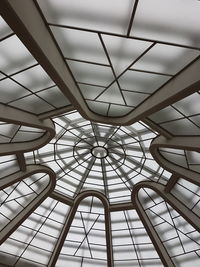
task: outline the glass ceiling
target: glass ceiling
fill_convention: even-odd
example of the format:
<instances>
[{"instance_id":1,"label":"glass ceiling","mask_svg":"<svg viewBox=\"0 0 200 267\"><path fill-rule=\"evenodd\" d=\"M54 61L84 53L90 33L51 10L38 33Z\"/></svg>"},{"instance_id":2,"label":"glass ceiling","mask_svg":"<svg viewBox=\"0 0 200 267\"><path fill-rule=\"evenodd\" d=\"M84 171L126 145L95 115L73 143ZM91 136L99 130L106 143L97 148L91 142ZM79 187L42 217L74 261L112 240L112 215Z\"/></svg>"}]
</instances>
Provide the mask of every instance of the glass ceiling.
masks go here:
<instances>
[{"instance_id":1,"label":"glass ceiling","mask_svg":"<svg viewBox=\"0 0 200 267\"><path fill-rule=\"evenodd\" d=\"M68 0L60 0L58 5L54 0L44 1L37 0L44 15L49 28L53 35L73 75L75 81L84 99L91 110L99 114L110 117L123 116L134 109L176 75L191 62L200 55L199 49L200 43L199 29L200 19L199 15L200 11L200 7L198 1L178 0L162 1L158 0L142 0L138 1L126 0L93 1L89 0L84 1L78 0L73 3ZM175 12L178 8L181 12Z\"/></svg>"},{"instance_id":2,"label":"glass ceiling","mask_svg":"<svg viewBox=\"0 0 200 267\"><path fill-rule=\"evenodd\" d=\"M200 105L199 61L200 57L200 0L73 0L19 1L1 0L0 5L0 267L88 267L92 266L103 267L163 267L200 267Z\"/></svg>"}]
</instances>

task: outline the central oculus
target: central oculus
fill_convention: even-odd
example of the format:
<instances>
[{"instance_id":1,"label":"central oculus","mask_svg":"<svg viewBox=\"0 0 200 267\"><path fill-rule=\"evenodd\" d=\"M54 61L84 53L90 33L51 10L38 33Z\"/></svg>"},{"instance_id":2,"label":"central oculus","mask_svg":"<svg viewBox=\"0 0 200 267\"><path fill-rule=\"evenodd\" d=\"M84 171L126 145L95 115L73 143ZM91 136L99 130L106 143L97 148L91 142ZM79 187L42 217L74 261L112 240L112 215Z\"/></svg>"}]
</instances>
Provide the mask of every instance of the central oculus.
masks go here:
<instances>
[{"instance_id":1,"label":"central oculus","mask_svg":"<svg viewBox=\"0 0 200 267\"><path fill-rule=\"evenodd\" d=\"M92 148L91 151L92 155L97 158L104 158L108 156L108 151L105 147L101 146L96 146Z\"/></svg>"}]
</instances>

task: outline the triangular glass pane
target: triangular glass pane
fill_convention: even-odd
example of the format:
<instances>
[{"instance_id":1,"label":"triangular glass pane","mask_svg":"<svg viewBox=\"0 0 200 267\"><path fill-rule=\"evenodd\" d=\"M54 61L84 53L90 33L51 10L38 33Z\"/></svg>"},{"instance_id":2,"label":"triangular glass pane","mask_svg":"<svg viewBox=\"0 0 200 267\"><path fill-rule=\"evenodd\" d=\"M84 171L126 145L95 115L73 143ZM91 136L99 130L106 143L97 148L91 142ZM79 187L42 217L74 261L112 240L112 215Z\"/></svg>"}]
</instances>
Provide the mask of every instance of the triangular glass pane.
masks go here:
<instances>
[{"instance_id":1,"label":"triangular glass pane","mask_svg":"<svg viewBox=\"0 0 200 267\"><path fill-rule=\"evenodd\" d=\"M122 93L119 88L116 82L115 82L98 97L97 98L98 101L100 101L109 103L125 105L122 95Z\"/></svg>"},{"instance_id":2,"label":"triangular glass pane","mask_svg":"<svg viewBox=\"0 0 200 267\"><path fill-rule=\"evenodd\" d=\"M103 39L113 66L116 75L118 75L131 66L136 59L153 43L137 40L124 38L111 36L107 35L103 35Z\"/></svg>"}]
</instances>

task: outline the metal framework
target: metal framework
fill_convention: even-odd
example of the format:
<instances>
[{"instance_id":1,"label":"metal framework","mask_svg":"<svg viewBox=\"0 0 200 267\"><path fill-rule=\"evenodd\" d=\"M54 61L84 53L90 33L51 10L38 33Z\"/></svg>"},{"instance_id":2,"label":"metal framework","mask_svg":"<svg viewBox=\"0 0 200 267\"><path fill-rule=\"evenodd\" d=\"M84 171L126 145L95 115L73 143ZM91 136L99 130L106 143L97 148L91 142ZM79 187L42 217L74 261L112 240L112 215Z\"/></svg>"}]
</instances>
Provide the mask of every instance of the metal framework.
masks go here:
<instances>
[{"instance_id":1,"label":"metal framework","mask_svg":"<svg viewBox=\"0 0 200 267\"><path fill-rule=\"evenodd\" d=\"M87 0L87 11L79 0L75 6L71 1L13 0L1 0L0 5L0 58L0 215L1 224L0 239L0 265L17 267L21 264L37 266L60 267L72 262L81 267L98 266L118 267L127 264L126 266L178 266L187 256L192 260L187 263L200 265L200 218L199 214L200 192L200 128L199 95L200 43L198 27L184 25L184 20L180 16L172 33L170 18L165 21L165 13L157 0L148 4L151 0L104 1L96 8ZM174 19L172 9L179 6L198 24L199 3L191 3L187 6L186 1L170 0L166 5L167 15ZM160 9L163 21L154 13L155 5ZM109 13L114 4L118 7L115 14ZM145 16L145 31L142 20ZM160 26L161 31L156 32Z\"/></svg>"}]
</instances>

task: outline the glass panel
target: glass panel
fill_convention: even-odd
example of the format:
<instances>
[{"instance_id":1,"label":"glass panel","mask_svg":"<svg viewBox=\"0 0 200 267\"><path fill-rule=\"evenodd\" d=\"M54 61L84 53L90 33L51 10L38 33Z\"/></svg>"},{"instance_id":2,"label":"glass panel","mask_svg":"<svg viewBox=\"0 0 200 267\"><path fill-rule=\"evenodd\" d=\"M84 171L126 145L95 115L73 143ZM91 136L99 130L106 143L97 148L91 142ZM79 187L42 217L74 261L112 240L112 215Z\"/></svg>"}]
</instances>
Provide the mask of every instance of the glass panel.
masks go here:
<instances>
[{"instance_id":1,"label":"glass panel","mask_svg":"<svg viewBox=\"0 0 200 267\"><path fill-rule=\"evenodd\" d=\"M86 101L88 106L90 110L98 114L106 116L107 115L108 107L109 109L109 104L99 102L95 101Z\"/></svg>"},{"instance_id":2,"label":"glass panel","mask_svg":"<svg viewBox=\"0 0 200 267\"><path fill-rule=\"evenodd\" d=\"M179 120L170 122L162 124L162 127L170 132L175 135L200 135L200 128L187 119L181 119Z\"/></svg>"},{"instance_id":3,"label":"glass panel","mask_svg":"<svg viewBox=\"0 0 200 267\"><path fill-rule=\"evenodd\" d=\"M62 51L63 55L67 58L81 60L99 63L105 64L109 64L105 54L99 38L97 34L85 31L81 31L68 29L59 27L51 27L51 29Z\"/></svg>"},{"instance_id":4,"label":"glass panel","mask_svg":"<svg viewBox=\"0 0 200 267\"><path fill-rule=\"evenodd\" d=\"M2 214L3 218L1 221L1 230L9 223L20 213L24 210L24 208L28 205L45 189L48 184L49 180L48 175L40 174L36 174L25 179L10 186L9 186L5 189L1 190L1 216Z\"/></svg>"},{"instance_id":5,"label":"glass panel","mask_svg":"<svg viewBox=\"0 0 200 267\"><path fill-rule=\"evenodd\" d=\"M79 27L93 30L97 30L109 32L122 33L126 33L134 2L133 0L123 0L125 1L117 0L84 0L86 1L78 0L73 1L67 0L60 0L59 4L52 0L46 2L39 0L39 4L48 22L53 23L72 26L75 27ZM114 10L116 12L111 12Z\"/></svg>"},{"instance_id":6,"label":"glass panel","mask_svg":"<svg viewBox=\"0 0 200 267\"><path fill-rule=\"evenodd\" d=\"M7 103L11 101L13 101L19 98L29 94L29 91L25 89L21 86L13 81L14 80L9 79L5 79L0 81L1 100L2 103Z\"/></svg>"},{"instance_id":7,"label":"glass panel","mask_svg":"<svg viewBox=\"0 0 200 267\"><path fill-rule=\"evenodd\" d=\"M138 4L134 21L131 33L131 35L135 36L140 37L162 41L175 43L198 47L200 43L199 27L200 23L200 6L198 1L178 0L167 0L169 1L161 0L140 0ZM181 10L181 13L176 11Z\"/></svg>"},{"instance_id":8,"label":"glass panel","mask_svg":"<svg viewBox=\"0 0 200 267\"><path fill-rule=\"evenodd\" d=\"M24 142L34 140L41 137L46 132L44 131L36 128L26 127L21 127L20 125L4 123L0 123L0 143L7 143Z\"/></svg>"},{"instance_id":9,"label":"glass panel","mask_svg":"<svg viewBox=\"0 0 200 267\"><path fill-rule=\"evenodd\" d=\"M125 98L127 105L135 107L137 106L149 96L146 94L134 93L136 92L123 91L123 94Z\"/></svg>"},{"instance_id":10,"label":"glass panel","mask_svg":"<svg viewBox=\"0 0 200 267\"><path fill-rule=\"evenodd\" d=\"M68 233L67 234L66 238L58 259L56 266L60 266L60 262L62 262L62 258L68 256L72 256L75 258L80 258L84 259L87 258L89 262L94 259L101 260L105 261L105 265L107 262L106 243L105 226L104 210L102 208L98 209L94 207L102 207L101 202L97 198L93 197L89 197L89 203L84 201L80 205L77 210ZM85 210L85 206L90 208L90 212Z\"/></svg>"},{"instance_id":11,"label":"glass panel","mask_svg":"<svg viewBox=\"0 0 200 267\"><path fill-rule=\"evenodd\" d=\"M152 44L153 43L140 41L138 40L130 39L111 36L107 35L103 35L103 39L113 66L115 71L116 75L118 75L126 69Z\"/></svg>"},{"instance_id":12,"label":"glass panel","mask_svg":"<svg viewBox=\"0 0 200 267\"><path fill-rule=\"evenodd\" d=\"M198 232L175 210L162 198L154 191L150 189L141 189L139 192L139 198L142 205L147 215L155 230L158 234L161 240L167 251L171 257L175 265L181 266L187 263L188 265L196 262L200 262L200 259L198 253L200 250L200 236ZM180 255L186 255L188 260L183 263Z\"/></svg>"},{"instance_id":13,"label":"glass panel","mask_svg":"<svg viewBox=\"0 0 200 267\"><path fill-rule=\"evenodd\" d=\"M85 84L80 84L80 83L78 84L81 91L85 99L89 99L93 100L94 99L104 90L105 90L105 87L93 86Z\"/></svg>"},{"instance_id":14,"label":"glass panel","mask_svg":"<svg viewBox=\"0 0 200 267\"><path fill-rule=\"evenodd\" d=\"M63 223L68 215L69 210L69 206L66 205L50 198L48 198L43 202L42 202L40 207L36 209L32 215L30 215L4 243L1 247L0 258L0 263L6 263L12 261L12 266L19 266L17 267L26 266L44 266L44 264L47 264L63 227Z\"/></svg>"},{"instance_id":15,"label":"glass panel","mask_svg":"<svg viewBox=\"0 0 200 267\"><path fill-rule=\"evenodd\" d=\"M119 82L121 86L122 89L127 90L139 92L148 93L149 94L154 92L155 91L170 78L166 76L148 73L141 72L137 71L128 71L120 77Z\"/></svg>"},{"instance_id":16,"label":"glass panel","mask_svg":"<svg viewBox=\"0 0 200 267\"><path fill-rule=\"evenodd\" d=\"M124 100L122 96L122 92L121 92L117 83L115 82L98 97L97 96L97 101L107 102L109 103L125 105L125 104Z\"/></svg>"},{"instance_id":17,"label":"glass panel","mask_svg":"<svg viewBox=\"0 0 200 267\"><path fill-rule=\"evenodd\" d=\"M184 179L180 178L178 181L178 183L172 188L171 193L178 199L182 202L192 211L198 216L200 217L200 187Z\"/></svg>"},{"instance_id":18,"label":"glass panel","mask_svg":"<svg viewBox=\"0 0 200 267\"><path fill-rule=\"evenodd\" d=\"M49 77L42 67L38 65L20 73L13 76L14 79L21 84L33 92L36 92L42 89L49 87L53 85L53 82Z\"/></svg>"},{"instance_id":19,"label":"glass panel","mask_svg":"<svg viewBox=\"0 0 200 267\"><path fill-rule=\"evenodd\" d=\"M157 112L150 116L148 117L157 123L159 123L163 122L177 119L182 118L183 118L183 115L177 111L171 106L169 106Z\"/></svg>"},{"instance_id":20,"label":"glass panel","mask_svg":"<svg viewBox=\"0 0 200 267\"><path fill-rule=\"evenodd\" d=\"M15 101L11 103L11 106L17 107L17 108L31 112L37 114L43 113L49 111L53 109L54 108L47 103L38 97L34 95L30 95L28 96L23 98Z\"/></svg>"},{"instance_id":21,"label":"glass panel","mask_svg":"<svg viewBox=\"0 0 200 267\"><path fill-rule=\"evenodd\" d=\"M35 59L34 59L30 53L22 43L17 37L18 36L14 35L0 42L0 69L7 74L11 74L18 71L30 66L36 63Z\"/></svg>"},{"instance_id":22,"label":"glass panel","mask_svg":"<svg viewBox=\"0 0 200 267\"><path fill-rule=\"evenodd\" d=\"M46 101L50 104L57 108L65 106L70 105L70 103L68 99L63 94L59 89L57 86L49 89L47 89L37 93L37 95Z\"/></svg>"},{"instance_id":23,"label":"glass panel","mask_svg":"<svg viewBox=\"0 0 200 267\"><path fill-rule=\"evenodd\" d=\"M98 65L90 64L88 64L80 62L70 61L68 60L67 62L77 82L87 83L92 85L101 86L106 86L111 83L114 78L110 67L106 67Z\"/></svg>"},{"instance_id":24,"label":"glass panel","mask_svg":"<svg viewBox=\"0 0 200 267\"><path fill-rule=\"evenodd\" d=\"M108 115L112 117L118 117L123 116L127 114L133 110L131 107L122 106L116 105L111 104L110 107Z\"/></svg>"},{"instance_id":25,"label":"glass panel","mask_svg":"<svg viewBox=\"0 0 200 267\"><path fill-rule=\"evenodd\" d=\"M163 266L156 251L143 225L138 215L135 210L129 210L127 211L111 212L111 220L112 236L113 246L114 262L114 266L150 266L147 265L149 260L155 261L159 265ZM128 265L126 263L128 260Z\"/></svg>"},{"instance_id":26,"label":"glass panel","mask_svg":"<svg viewBox=\"0 0 200 267\"><path fill-rule=\"evenodd\" d=\"M5 21L4 21L2 17L0 15L0 39L1 39L7 36L12 33L12 31Z\"/></svg>"},{"instance_id":27,"label":"glass panel","mask_svg":"<svg viewBox=\"0 0 200 267\"><path fill-rule=\"evenodd\" d=\"M199 93L195 93L179 101L172 105L185 115L187 116L196 115L194 114L199 114L200 111L199 106L200 108L199 102L200 104L200 95Z\"/></svg>"},{"instance_id":28,"label":"glass panel","mask_svg":"<svg viewBox=\"0 0 200 267\"><path fill-rule=\"evenodd\" d=\"M161 44L157 44L152 48L138 61L134 64L132 68L151 71L156 72L167 74L175 74L199 55L199 51L180 47L165 45Z\"/></svg>"},{"instance_id":29,"label":"glass panel","mask_svg":"<svg viewBox=\"0 0 200 267\"><path fill-rule=\"evenodd\" d=\"M8 155L6 156L0 156L0 179L15 172L19 171L19 166L15 155Z\"/></svg>"}]
</instances>

